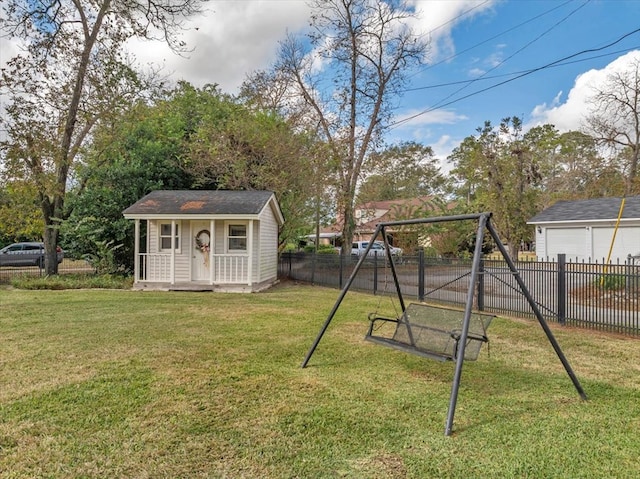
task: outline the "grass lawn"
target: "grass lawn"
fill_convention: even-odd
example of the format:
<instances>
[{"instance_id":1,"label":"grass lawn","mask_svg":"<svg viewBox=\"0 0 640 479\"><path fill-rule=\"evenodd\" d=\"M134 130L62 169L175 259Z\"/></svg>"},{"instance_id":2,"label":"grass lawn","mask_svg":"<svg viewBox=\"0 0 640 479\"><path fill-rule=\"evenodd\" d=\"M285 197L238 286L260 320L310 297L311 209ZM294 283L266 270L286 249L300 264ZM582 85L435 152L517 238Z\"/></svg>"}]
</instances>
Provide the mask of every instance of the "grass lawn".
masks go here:
<instances>
[{"instance_id":1,"label":"grass lawn","mask_svg":"<svg viewBox=\"0 0 640 479\"><path fill-rule=\"evenodd\" d=\"M538 324L498 318L488 331L492 342L475 363L465 363L452 437L443 436L454 365L427 360L364 342L368 312L378 309L379 298L350 292L305 370L299 367L339 293L335 290L285 283L260 294L176 293L93 290L42 291L0 289L0 477L186 478L191 477L248 478L439 478L446 477L583 478L640 477L640 344L639 340L553 326L553 330L590 399L582 402ZM379 309L394 311L389 300L384 298Z\"/></svg>"}]
</instances>

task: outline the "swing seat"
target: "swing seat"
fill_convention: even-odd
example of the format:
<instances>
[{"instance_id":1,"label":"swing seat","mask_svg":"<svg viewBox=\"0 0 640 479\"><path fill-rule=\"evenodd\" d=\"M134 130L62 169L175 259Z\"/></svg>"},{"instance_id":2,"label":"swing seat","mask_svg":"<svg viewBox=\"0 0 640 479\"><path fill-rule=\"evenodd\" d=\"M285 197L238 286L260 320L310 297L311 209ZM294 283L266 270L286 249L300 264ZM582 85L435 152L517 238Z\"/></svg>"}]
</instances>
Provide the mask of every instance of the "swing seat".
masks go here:
<instances>
[{"instance_id":1,"label":"swing seat","mask_svg":"<svg viewBox=\"0 0 640 479\"><path fill-rule=\"evenodd\" d=\"M457 359L461 336L464 317L464 311L460 311L422 304L410 303L400 318L395 319L378 316L372 313L369 317L370 323L365 339L371 342L439 361L452 361ZM471 312L469 328L464 353L464 359L473 361L477 359L483 343L488 343L486 331L495 315ZM390 324L396 328L391 336L389 329L394 328L385 328L384 324Z\"/></svg>"}]
</instances>

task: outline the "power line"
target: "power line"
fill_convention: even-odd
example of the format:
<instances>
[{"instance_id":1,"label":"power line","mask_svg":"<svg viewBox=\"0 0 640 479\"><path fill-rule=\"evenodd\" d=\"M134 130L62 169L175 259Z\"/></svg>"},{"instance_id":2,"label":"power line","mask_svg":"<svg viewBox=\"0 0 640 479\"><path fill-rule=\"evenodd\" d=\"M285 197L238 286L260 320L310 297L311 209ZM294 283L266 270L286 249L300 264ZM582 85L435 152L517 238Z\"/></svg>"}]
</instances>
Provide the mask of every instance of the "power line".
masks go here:
<instances>
[{"instance_id":1,"label":"power line","mask_svg":"<svg viewBox=\"0 0 640 479\"><path fill-rule=\"evenodd\" d=\"M460 19L464 17L468 14L477 9L490 2L492 0L486 0L476 5L469 9L464 11L455 17L450 20L439 25L426 33L430 34L442 28L451 23L453 23ZM568 1L574 1L570 0Z\"/></svg>"},{"instance_id":2,"label":"power line","mask_svg":"<svg viewBox=\"0 0 640 479\"><path fill-rule=\"evenodd\" d=\"M445 58L435 63L429 65L415 73L413 76L447 62L474 49L502 36L507 33L514 31L560 8L576 0L567 0L567 1L528 19L512 27L482 41L455 54ZM470 9L452 20L452 21L461 18L474 9ZM430 33L435 31L451 22L449 21L433 29ZM481 3L478 7L483 5L487 2Z\"/></svg>"},{"instance_id":3,"label":"power line","mask_svg":"<svg viewBox=\"0 0 640 479\"><path fill-rule=\"evenodd\" d=\"M536 42L556 28L579 10L588 4L590 0L588 0L570 12L563 18L555 23L549 28L539 35L514 52L509 56L490 69L478 78L473 79L472 83L465 85L448 95L431 107L436 108L449 99L468 87L473 83L480 80L485 75L495 70Z\"/></svg>"},{"instance_id":4,"label":"power line","mask_svg":"<svg viewBox=\"0 0 640 479\"><path fill-rule=\"evenodd\" d=\"M460 101L506 84L539 71L556 66L562 62L583 54L600 51L610 47L620 42L626 38L636 33L640 32L640 28L623 35L616 40L608 44L598 48L586 49L536 68L524 72L514 77L476 91L442 104L435 105L408 117L393 123L388 126L392 129L413 119L439 108L445 107Z\"/></svg>"},{"instance_id":5,"label":"power line","mask_svg":"<svg viewBox=\"0 0 640 479\"><path fill-rule=\"evenodd\" d=\"M469 84L475 82L512 76L535 71L535 69L531 69L527 70L523 70L507 73L489 76L484 76L480 78L443 83L405 89L404 88L403 93L424 90L432 89L463 84ZM559 63L551 66L548 68L554 68L601 58L628 52L636 49L640 49L640 45L636 45L631 47L599 55L597 55L581 59Z\"/></svg>"}]
</instances>

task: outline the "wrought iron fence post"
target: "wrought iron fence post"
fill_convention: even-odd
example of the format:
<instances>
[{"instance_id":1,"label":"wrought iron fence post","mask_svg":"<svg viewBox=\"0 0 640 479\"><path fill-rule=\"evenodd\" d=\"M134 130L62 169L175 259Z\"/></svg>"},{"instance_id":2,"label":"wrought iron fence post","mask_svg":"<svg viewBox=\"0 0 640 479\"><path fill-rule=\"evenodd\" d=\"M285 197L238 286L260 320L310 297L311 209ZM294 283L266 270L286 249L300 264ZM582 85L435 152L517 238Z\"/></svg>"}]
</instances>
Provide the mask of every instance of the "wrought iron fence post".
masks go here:
<instances>
[{"instance_id":1,"label":"wrought iron fence post","mask_svg":"<svg viewBox=\"0 0 640 479\"><path fill-rule=\"evenodd\" d=\"M374 261L373 282L373 294L376 295L377 293L378 287L378 256L377 251L374 251Z\"/></svg>"},{"instance_id":2,"label":"wrought iron fence post","mask_svg":"<svg viewBox=\"0 0 640 479\"><path fill-rule=\"evenodd\" d=\"M425 263L424 250L420 249L418 252L418 298L422 303L425 299L425 273L424 269L425 267Z\"/></svg>"},{"instance_id":3,"label":"wrought iron fence post","mask_svg":"<svg viewBox=\"0 0 640 479\"><path fill-rule=\"evenodd\" d=\"M315 282L315 275L317 256L317 252L315 252L313 253L312 262L311 281L312 284L316 283Z\"/></svg>"},{"instance_id":4,"label":"wrought iron fence post","mask_svg":"<svg viewBox=\"0 0 640 479\"><path fill-rule=\"evenodd\" d=\"M567 290L566 283L566 254L560 253L557 258L557 319L560 324L565 324L566 320L566 294Z\"/></svg>"},{"instance_id":5,"label":"wrought iron fence post","mask_svg":"<svg viewBox=\"0 0 640 479\"><path fill-rule=\"evenodd\" d=\"M340 252L339 257L339 288L342 289L343 285L343 269L344 267L343 256Z\"/></svg>"},{"instance_id":6,"label":"wrought iron fence post","mask_svg":"<svg viewBox=\"0 0 640 479\"><path fill-rule=\"evenodd\" d=\"M478 279L477 284L477 307L479 311L484 311L484 267L485 263L482 258L479 263Z\"/></svg>"}]
</instances>

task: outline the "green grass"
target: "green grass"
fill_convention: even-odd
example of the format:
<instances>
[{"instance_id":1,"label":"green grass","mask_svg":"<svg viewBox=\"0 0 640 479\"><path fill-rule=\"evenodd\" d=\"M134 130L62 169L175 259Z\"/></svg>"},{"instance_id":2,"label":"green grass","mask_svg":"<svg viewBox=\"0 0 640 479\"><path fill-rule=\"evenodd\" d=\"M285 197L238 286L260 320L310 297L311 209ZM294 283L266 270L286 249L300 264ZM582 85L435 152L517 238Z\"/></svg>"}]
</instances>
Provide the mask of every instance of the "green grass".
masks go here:
<instances>
[{"instance_id":1,"label":"green grass","mask_svg":"<svg viewBox=\"0 0 640 479\"><path fill-rule=\"evenodd\" d=\"M490 330L490 350L484 349L478 362L465 364L452 437L443 435L454 365L438 363L363 342L368 313L378 307L379 298L349 293L306 369L299 366L337 297L335 290L285 283L260 294L177 293L89 290L46 291L0 290L0 477L105 477L336 478L547 477L562 478L639 477L638 434L640 427L640 344L637 340L557 327L552 328L591 400L582 402L537 323L497 318ZM380 309L394 310L386 298Z\"/></svg>"}]
</instances>

